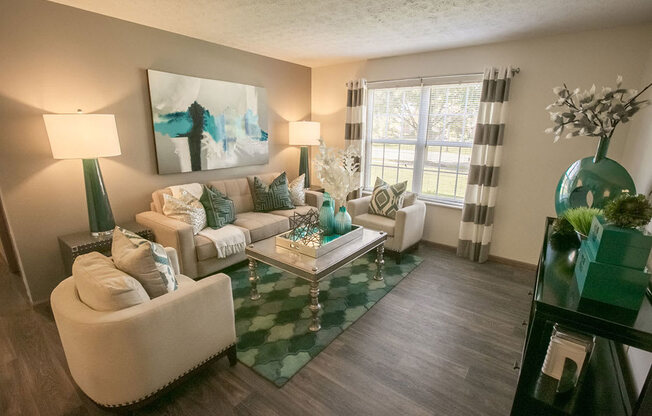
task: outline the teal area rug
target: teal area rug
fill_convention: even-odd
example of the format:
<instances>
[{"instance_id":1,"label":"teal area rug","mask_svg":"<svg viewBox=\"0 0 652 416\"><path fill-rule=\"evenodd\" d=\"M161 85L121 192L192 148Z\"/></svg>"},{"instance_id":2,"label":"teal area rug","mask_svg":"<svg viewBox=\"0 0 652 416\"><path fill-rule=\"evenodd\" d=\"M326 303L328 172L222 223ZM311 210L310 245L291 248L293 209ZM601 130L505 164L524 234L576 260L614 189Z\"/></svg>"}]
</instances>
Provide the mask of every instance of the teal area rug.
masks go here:
<instances>
[{"instance_id":1,"label":"teal area rug","mask_svg":"<svg viewBox=\"0 0 652 416\"><path fill-rule=\"evenodd\" d=\"M315 333L308 331L311 316L308 306L309 283L277 269L259 262L257 269L260 279L258 290L262 297L256 301L250 300L249 272L247 266L236 267L227 272L231 278L234 297L238 358L242 363L280 387L354 322L364 314L423 260L418 256L406 254L399 266L392 258L386 258L383 271L384 281L373 281L375 266L375 251L349 264L321 282L319 300L323 307L320 314L322 329Z\"/></svg>"}]
</instances>

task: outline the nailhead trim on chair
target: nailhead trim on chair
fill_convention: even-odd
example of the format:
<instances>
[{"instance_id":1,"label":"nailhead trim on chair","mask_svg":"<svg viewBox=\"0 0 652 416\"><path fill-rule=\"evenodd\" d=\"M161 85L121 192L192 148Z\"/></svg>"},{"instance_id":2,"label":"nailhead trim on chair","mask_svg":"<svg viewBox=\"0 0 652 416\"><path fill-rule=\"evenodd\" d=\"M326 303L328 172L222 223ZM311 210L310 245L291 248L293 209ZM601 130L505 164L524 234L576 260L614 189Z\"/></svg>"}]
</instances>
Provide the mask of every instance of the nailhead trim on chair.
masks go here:
<instances>
[{"instance_id":1,"label":"nailhead trim on chair","mask_svg":"<svg viewBox=\"0 0 652 416\"><path fill-rule=\"evenodd\" d=\"M107 408L117 408L134 405L147 399L164 389L178 380L201 366L216 357L220 355L235 345L235 343L230 345L197 364L182 374L178 376L156 390L136 400L120 404L104 404L99 402L93 401L100 406Z\"/></svg>"}]
</instances>

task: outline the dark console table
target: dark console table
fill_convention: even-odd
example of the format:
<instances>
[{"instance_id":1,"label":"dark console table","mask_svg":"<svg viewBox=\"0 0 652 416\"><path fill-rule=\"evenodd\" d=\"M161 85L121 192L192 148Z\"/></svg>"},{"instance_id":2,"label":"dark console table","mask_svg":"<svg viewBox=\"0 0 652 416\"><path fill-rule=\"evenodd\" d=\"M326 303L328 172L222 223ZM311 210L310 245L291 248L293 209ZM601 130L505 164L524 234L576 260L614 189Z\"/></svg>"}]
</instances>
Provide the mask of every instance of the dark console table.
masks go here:
<instances>
[{"instance_id":1,"label":"dark console table","mask_svg":"<svg viewBox=\"0 0 652 416\"><path fill-rule=\"evenodd\" d=\"M76 257L80 255L95 251L99 252L107 256L111 256L112 235L95 237L91 236L90 231L84 231L58 237L61 252L64 263L65 270L68 275L72 275L72 265ZM154 236L152 230L134 222L126 224L120 226L133 232L150 241L154 241Z\"/></svg>"},{"instance_id":2,"label":"dark console table","mask_svg":"<svg viewBox=\"0 0 652 416\"><path fill-rule=\"evenodd\" d=\"M581 298L574 275L574 267L577 254L576 245L552 235L552 218L547 218L544 242L539 262L520 368L518 383L511 415L569 415L642 416L652 415L652 371L649 372L641 393L634 391L629 370L625 362L625 345L652 352L652 306L648 298L644 299L642 307L636 312ZM542 374L541 369L554 323L558 323L569 329L595 335L596 341L585 375L575 389L564 396L556 395L556 380Z\"/></svg>"}]
</instances>

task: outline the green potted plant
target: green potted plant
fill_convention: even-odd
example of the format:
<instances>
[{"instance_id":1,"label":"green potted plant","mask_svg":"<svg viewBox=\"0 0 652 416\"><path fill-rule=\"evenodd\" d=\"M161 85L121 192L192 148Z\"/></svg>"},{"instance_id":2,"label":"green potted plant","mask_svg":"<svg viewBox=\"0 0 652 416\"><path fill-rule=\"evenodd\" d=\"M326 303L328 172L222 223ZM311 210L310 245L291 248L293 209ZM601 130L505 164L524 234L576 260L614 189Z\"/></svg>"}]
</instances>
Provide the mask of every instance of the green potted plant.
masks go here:
<instances>
[{"instance_id":1,"label":"green potted plant","mask_svg":"<svg viewBox=\"0 0 652 416\"><path fill-rule=\"evenodd\" d=\"M575 271L581 296L635 310L640 306L651 275L644 270L652 247L652 236L642 229L652 218L652 204L642 195L623 194L608 202L604 210L604 217L596 216L593 220L587 240L582 242Z\"/></svg>"},{"instance_id":2,"label":"green potted plant","mask_svg":"<svg viewBox=\"0 0 652 416\"><path fill-rule=\"evenodd\" d=\"M562 218L566 219L568 222L572 226L580 240L586 240L590 231L593 220L596 216L602 215L602 210L596 208L582 207L567 209L562 215Z\"/></svg>"}]
</instances>

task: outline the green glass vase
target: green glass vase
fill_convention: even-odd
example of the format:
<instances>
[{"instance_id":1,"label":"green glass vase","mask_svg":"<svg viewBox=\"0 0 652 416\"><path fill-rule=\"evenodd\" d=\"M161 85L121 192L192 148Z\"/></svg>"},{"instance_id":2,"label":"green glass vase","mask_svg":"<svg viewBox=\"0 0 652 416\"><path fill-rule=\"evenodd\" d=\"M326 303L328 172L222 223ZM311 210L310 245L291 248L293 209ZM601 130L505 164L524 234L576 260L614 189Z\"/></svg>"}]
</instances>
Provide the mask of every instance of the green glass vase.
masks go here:
<instances>
[{"instance_id":1,"label":"green glass vase","mask_svg":"<svg viewBox=\"0 0 652 416\"><path fill-rule=\"evenodd\" d=\"M560 178L555 195L555 207L558 217L568 209L585 206L603 209L608 201L624 193L636 194L633 180L625 168L615 161L606 157L610 139L603 136L600 140L595 157L588 157L575 161Z\"/></svg>"}]
</instances>

